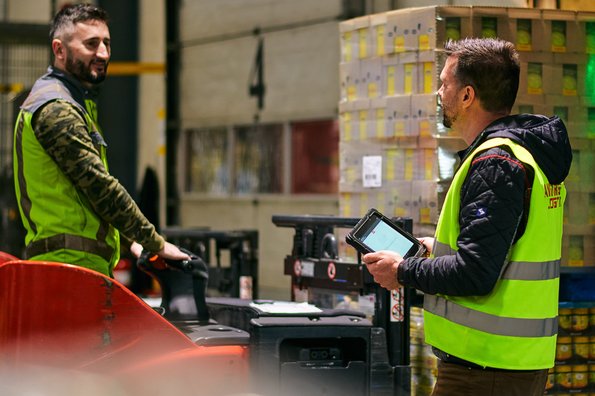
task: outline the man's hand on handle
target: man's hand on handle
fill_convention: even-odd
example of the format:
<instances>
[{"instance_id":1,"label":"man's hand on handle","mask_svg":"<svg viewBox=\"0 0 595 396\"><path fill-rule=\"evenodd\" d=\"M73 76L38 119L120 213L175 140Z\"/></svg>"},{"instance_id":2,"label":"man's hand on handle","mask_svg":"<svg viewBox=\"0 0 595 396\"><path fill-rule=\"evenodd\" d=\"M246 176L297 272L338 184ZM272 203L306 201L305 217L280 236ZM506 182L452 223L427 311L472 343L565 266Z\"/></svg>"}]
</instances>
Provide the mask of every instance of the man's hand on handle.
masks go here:
<instances>
[{"instance_id":1,"label":"man's hand on handle","mask_svg":"<svg viewBox=\"0 0 595 396\"><path fill-rule=\"evenodd\" d=\"M175 245L168 242L165 242L163 249L156 254L164 259L175 260L189 260L191 259L189 255L183 252ZM143 250L142 246L136 242L133 242L130 248L131 253L137 258L139 258Z\"/></svg>"}]
</instances>

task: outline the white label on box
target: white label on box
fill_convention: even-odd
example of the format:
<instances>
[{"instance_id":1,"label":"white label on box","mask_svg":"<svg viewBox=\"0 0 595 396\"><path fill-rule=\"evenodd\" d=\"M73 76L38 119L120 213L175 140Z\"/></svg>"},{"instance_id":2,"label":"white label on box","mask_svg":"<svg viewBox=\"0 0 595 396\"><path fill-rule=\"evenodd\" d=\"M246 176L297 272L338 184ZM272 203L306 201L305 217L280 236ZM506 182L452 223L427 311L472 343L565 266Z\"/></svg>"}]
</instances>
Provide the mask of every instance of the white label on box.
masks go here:
<instances>
[{"instance_id":1,"label":"white label on box","mask_svg":"<svg viewBox=\"0 0 595 396\"><path fill-rule=\"evenodd\" d=\"M362 162L362 167L363 173L362 177L363 181L363 187L368 188L381 187L382 183L382 156L364 156Z\"/></svg>"}]
</instances>

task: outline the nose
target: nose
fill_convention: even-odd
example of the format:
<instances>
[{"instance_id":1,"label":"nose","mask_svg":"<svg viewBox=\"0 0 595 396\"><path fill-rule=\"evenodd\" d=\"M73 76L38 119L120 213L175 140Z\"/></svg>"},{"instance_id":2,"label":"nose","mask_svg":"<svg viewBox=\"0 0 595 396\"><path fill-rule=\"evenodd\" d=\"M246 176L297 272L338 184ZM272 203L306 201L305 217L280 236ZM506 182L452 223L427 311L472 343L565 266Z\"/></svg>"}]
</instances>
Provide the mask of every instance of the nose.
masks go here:
<instances>
[{"instance_id":1,"label":"nose","mask_svg":"<svg viewBox=\"0 0 595 396\"><path fill-rule=\"evenodd\" d=\"M100 43L97 49L96 56L101 59L108 60L110 56L110 47L104 43L102 43L104 42Z\"/></svg>"}]
</instances>

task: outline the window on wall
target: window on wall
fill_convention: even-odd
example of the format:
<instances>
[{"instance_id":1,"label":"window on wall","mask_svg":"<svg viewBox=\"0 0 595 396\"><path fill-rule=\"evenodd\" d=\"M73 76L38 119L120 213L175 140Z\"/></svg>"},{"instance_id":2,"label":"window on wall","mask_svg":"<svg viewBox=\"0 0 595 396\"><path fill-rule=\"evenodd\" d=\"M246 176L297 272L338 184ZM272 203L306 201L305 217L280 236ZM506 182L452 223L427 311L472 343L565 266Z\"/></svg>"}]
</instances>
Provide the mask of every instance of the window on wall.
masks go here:
<instances>
[{"instance_id":1,"label":"window on wall","mask_svg":"<svg viewBox=\"0 0 595 396\"><path fill-rule=\"evenodd\" d=\"M282 177L283 173L283 147L282 143L283 129L281 123L272 125L264 125L239 127L234 130L233 169L233 192L241 194L246 193L281 193L283 189Z\"/></svg>"},{"instance_id":2,"label":"window on wall","mask_svg":"<svg viewBox=\"0 0 595 396\"><path fill-rule=\"evenodd\" d=\"M298 122L286 124L265 124L225 127L193 129L187 130L185 134L186 159L185 170L185 191L215 195L240 194L272 194L289 192L295 194L329 194L338 192L338 147L339 135L337 122L333 120Z\"/></svg>"},{"instance_id":3,"label":"window on wall","mask_svg":"<svg viewBox=\"0 0 595 396\"><path fill-rule=\"evenodd\" d=\"M211 129L200 129L187 131L186 136L186 148L185 191L216 194L226 194L230 191L229 162L228 154L229 138L226 128L213 128Z\"/></svg>"},{"instance_id":4,"label":"window on wall","mask_svg":"<svg viewBox=\"0 0 595 396\"><path fill-rule=\"evenodd\" d=\"M297 122L291 123L291 159L292 163L291 182L291 192L295 194L308 193L329 194L338 192L339 170L338 148L339 136L339 130L338 123L334 120L325 120L323 121Z\"/></svg>"}]
</instances>

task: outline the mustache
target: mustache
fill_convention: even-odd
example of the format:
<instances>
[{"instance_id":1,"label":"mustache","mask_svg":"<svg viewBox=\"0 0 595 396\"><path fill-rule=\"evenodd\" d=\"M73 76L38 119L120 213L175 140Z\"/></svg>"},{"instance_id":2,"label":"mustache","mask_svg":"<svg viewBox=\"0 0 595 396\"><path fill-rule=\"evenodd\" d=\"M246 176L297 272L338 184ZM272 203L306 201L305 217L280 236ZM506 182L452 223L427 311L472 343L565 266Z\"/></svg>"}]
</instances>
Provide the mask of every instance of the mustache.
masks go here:
<instances>
[{"instance_id":1,"label":"mustache","mask_svg":"<svg viewBox=\"0 0 595 396\"><path fill-rule=\"evenodd\" d=\"M110 63L106 60L100 59L94 59L89 63L91 64L107 66Z\"/></svg>"}]
</instances>

